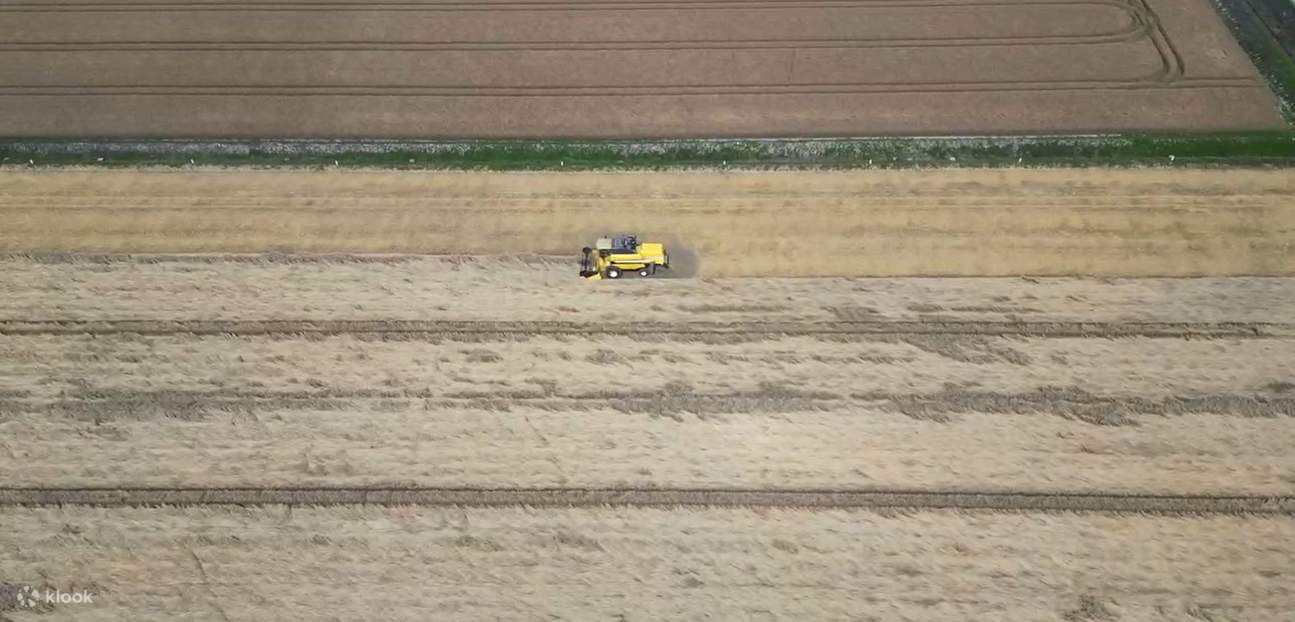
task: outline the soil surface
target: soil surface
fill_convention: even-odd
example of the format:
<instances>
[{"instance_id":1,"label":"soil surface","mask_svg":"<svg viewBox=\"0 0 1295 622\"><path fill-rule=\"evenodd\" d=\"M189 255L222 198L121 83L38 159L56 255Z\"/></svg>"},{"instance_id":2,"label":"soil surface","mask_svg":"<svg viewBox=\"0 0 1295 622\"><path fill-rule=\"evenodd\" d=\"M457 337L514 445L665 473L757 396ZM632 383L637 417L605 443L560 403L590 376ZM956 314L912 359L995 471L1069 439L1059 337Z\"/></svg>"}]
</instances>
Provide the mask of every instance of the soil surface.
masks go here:
<instances>
[{"instance_id":1,"label":"soil surface","mask_svg":"<svg viewBox=\"0 0 1295 622\"><path fill-rule=\"evenodd\" d=\"M1207 0L903 0L875 1L734 0L394 2L371 0L306 4L266 0L250 2L65 2L35 0L0 4L0 136L323 137L644 137L956 134L1154 129L1226 129L1282 127L1275 99Z\"/></svg>"}]
</instances>

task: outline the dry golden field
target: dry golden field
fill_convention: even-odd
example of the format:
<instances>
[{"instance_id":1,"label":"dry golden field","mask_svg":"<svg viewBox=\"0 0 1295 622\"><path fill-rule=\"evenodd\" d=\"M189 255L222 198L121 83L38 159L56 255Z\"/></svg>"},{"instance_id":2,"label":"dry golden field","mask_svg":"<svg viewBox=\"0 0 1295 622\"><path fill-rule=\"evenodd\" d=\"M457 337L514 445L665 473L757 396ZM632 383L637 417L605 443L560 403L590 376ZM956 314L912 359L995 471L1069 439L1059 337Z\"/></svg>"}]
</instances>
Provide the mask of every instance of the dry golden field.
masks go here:
<instances>
[{"instance_id":1,"label":"dry golden field","mask_svg":"<svg viewBox=\"0 0 1295 622\"><path fill-rule=\"evenodd\" d=\"M573 262L549 258L63 257L0 261L0 275L17 291L0 305L0 410L12 435L0 458L12 484L210 486L739 487L1030 490L1183 494L1287 494L1293 486L1295 331L1283 311L1295 307L1295 281L1287 279L664 279L595 284L573 278Z\"/></svg>"},{"instance_id":2,"label":"dry golden field","mask_svg":"<svg viewBox=\"0 0 1295 622\"><path fill-rule=\"evenodd\" d=\"M169 253L314 252L453 254L570 254L601 232L628 230L666 239L698 259L704 276L1114 275L1118 276L1295 275L1295 178L1281 170L961 170L829 172L519 173L198 170L194 171L30 171L11 168L0 175L0 251Z\"/></svg>"},{"instance_id":3,"label":"dry golden field","mask_svg":"<svg viewBox=\"0 0 1295 622\"><path fill-rule=\"evenodd\" d=\"M1287 176L1263 171L978 171L780 174L507 175L235 171L70 172L0 174L0 454L0 620L710 619L775 620L1285 621L1295 609L1295 321L1295 279L1289 275L1293 186ZM678 263L677 277L594 282L577 279L574 250L616 215L633 225L668 222ZM21 586L94 592L95 603L17 606ZM1035 273L1036 276L896 278L857 274ZM1216 274L1200 278L1121 278L1115 274ZM1038 277L1071 269L1101 277Z\"/></svg>"}]
</instances>

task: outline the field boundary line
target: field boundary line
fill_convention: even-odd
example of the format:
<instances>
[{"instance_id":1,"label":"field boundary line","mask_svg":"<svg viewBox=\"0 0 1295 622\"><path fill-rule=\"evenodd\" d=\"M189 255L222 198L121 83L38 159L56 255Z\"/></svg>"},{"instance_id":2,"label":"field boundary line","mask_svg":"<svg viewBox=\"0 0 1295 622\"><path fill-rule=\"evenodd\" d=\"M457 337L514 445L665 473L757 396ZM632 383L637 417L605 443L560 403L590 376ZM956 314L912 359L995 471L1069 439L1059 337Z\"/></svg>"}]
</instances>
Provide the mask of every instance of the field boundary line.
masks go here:
<instances>
[{"instance_id":1,"label":"field boundary line","mask_svg":"<svg viewBox=\"0 0 1295 622\"><path fill-rule=\"evenodd\" d=\"M0 43L0 51L57 51L64 52L143 51L147 52L252 51L509 51L577 50L582 51L636 50L818 49L948 47L1016 47L1043 45L1081 45L1132 41L1138 38L1139 29L1107 34L1079 35L1046 35L1026 37L969 37L942 39L899 38L891 39L740 39L717 41L675 40L627 41L562 41L515 44L500 42L459 41L442 43L356 41L247 42L233 41L175 42L166 41L82 42L30 42Z\"/></svg>"},{"instance_id":2,"label":"field boundary line","mask_svg":"<svg viewBox=\"0 0 1295 622\"><path fill-rule=\"evenodd\" d=\"M508 0L497 2L475 2L459 0L444 2L299 2L289 1L256 3L235 1L229 2L16 2L0 5L0 13L126 13L149 12L362 12L374 13L463 12L500 12L515 11L538 12L692 10L807 9L828 8L859 9L888 8L920 8L1066 6L1086 4L1137 8L1139 0L693 0L646 0L638 2L630 0Z\"/></svg>"},{"instance_id":3,"label":"field boundary line","mask_svg":"<svg viewBox=\"0 0 1295 622\"><path fill-rule=\"evenodd\" d=\"M1164 495L1031 492L918 491L799 489L584 488L331 487L182 487L168 488L94 487L80 488L0 487L0 506L39 506L64 505L115 506L302 505L403 505L481 507L520 506L543 507L775 507L833 509L956 510L1189 514L1262 514L1295 515L1295 496Z\"/></svg>"},{"instance_id":4,"label":"field boundary line","mask_svg":"<svg viewBox=\"0 0 1295 622\"><path fill-rule=\"evenodd\" d=\"M381 334L472 335L515 335L532 336L555 335L781 335L785 336L956 335L1043 337L1262 338L1295 336L1295 324L1271 322L1141 322L918 320L797 322L791 321L682 322L652 321L616 323L590 323L557 321L385 320L44 320L0 319L0 335L97 335L130 334L150 336L189 335L240 336Z\"/></svg>"},{"instance_id":5,"label":"field boundary line","mask_svg":"<svg viewBox=\"0 0 1295 622\"><path fill-rule=\"evenodd\" d=\"M191 86L145 85L49 86L41 85L0 85L0 97L39 97L72 96L95 97L128 96L190 96L227 97L250 96L316 97L323 96L376 97L630 97L716 95L769 95L946 93L1113 90L1177 90L1243 88L1266 88L1259 79L1240 77L1164 79L1164 68L1152 75L1132 80L1099 80L920 83L816 83L790 84L670 85L619 86L607 85L553 86L420 86L390 85L352 86L278 86L210 85Z\"/></svg>"}]
</instances>

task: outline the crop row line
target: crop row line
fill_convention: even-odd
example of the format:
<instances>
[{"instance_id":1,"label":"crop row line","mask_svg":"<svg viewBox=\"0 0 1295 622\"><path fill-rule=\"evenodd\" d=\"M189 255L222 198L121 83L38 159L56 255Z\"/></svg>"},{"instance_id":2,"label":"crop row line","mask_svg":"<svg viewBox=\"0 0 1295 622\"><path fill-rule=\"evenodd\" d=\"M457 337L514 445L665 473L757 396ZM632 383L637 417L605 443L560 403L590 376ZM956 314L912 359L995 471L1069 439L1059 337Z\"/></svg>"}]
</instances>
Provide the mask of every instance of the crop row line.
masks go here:
<instances>
[{"instance_id":1,"label":"crop row line","mask_svg":"<svg viewBox=\"0 0 1295 622\"><path fill-rule=\"evenodd\" d=\"M109 506L307 505L312 506L361 505L401 505L479 507L521 506L574 508L615 506L632 507L769 507L845 509L972 510L1046 512L1097 512L1186 514L1295 514L1295 496L1257 496L1086 494L1035 492L893 491L881 490L588 488L397 488L393 487L313 488L42 488L0 487L0 506L88 505Z\"/></svg>"},{"instance_id":2,"label":"crop row line","mask_svg":"<svg viewBox=\"0 0 1295 622\"><path fill-rule=\"evenodd\" d=\"M609 323L557 321L364 320L44 320L0 319L0 335L98 335L131 334L149 336L188 335L265 336L286 335L346 335L350 334L475 336L604 335L646 336L768 335L775 336L823 335L827 336L960 335L1041 337L1260 338L1295 336L1295 324L1270 322L1133 322L1039 321L905 320L799 322L795 321L676 322L654 321Z\"/></svg>"}]
</instances>

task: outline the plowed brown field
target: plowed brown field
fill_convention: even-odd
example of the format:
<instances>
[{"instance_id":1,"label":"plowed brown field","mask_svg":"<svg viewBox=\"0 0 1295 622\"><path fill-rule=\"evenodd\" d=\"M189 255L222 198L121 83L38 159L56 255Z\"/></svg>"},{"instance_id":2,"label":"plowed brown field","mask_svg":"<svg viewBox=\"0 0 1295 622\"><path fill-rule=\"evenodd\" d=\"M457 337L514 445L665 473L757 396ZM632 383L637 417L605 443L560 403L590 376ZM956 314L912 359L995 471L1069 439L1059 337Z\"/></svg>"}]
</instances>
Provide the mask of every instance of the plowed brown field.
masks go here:
<instances>
[{"instance_id":1,"label":"plowed brown field","mask_svg":"<svg viewBox=\"0 0 1295 622\"><path fill-rule=\"evenodd\" d=\"M756 135L779 136L1253 128L1282 126L1274 98L1207 0L551 0L286 2L277 0L206 2L196 0L69 2L62 0L31 0L0 3L0 135L18 136L659 137Z\"/></svg>"}]
</instances>

